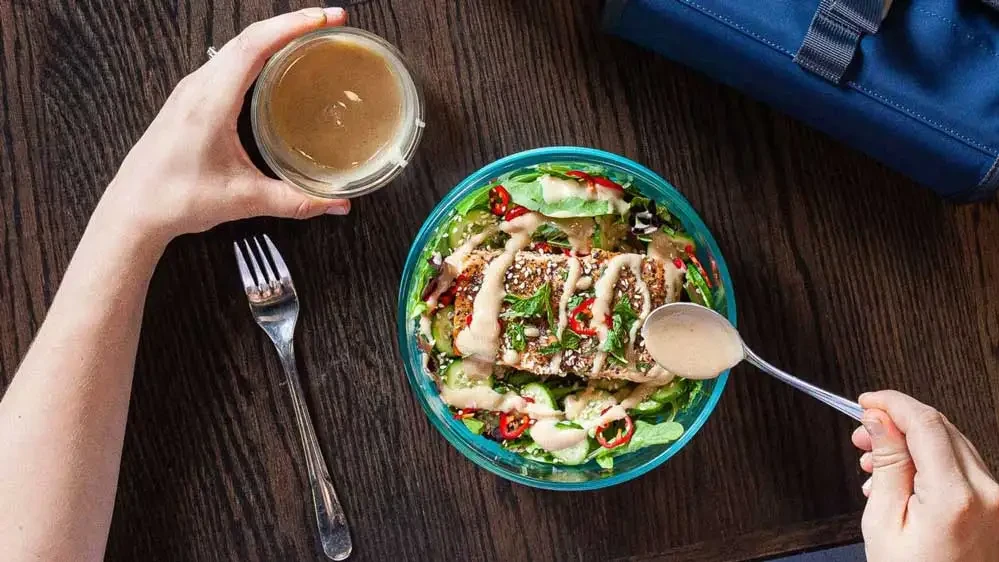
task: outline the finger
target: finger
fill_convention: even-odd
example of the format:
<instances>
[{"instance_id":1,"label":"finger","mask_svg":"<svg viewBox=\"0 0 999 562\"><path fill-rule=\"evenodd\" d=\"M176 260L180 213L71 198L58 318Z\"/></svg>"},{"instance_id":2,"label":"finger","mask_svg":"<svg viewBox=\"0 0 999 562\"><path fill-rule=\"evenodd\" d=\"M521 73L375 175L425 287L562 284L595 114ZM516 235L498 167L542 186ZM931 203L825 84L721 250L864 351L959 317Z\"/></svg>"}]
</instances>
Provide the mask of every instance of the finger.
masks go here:
<instances>
[{"instance_id":1,"label":"finger","mask_svg":"<svg viewBox=\"0 0 999 562\"><path fill-rule=\"evenodd\" d=\"M973 444L958 430L954 424L945 418L945 425L951 437L952 445L963 473L975 489L981 489L988 486L994 481L988 467Z\"/></svg>"},{"instance_id":2,"label":"finger","mask_svg":"<svg viewBox=\"0 0 999 562\"><path fill-rule=\"evenodd\" d=\"M251 181L247 186L245 197L254 216L270 216L286 218L305 219L327 214L332 215L345 215L349 213L351 205L349 200L343 199L325 199L309 196L284 182L269 179L262 176Z\"/></svg>"},{"instance_id":3,"label":"finger","mask_svg":"<svg viewBox=\"0 0 999 562\"><path fill-rule=\"evenodd\" d=\"M852 443L859 449L870 452L872 447L870 436L867 431L863 426L859 426L853 433L851 437Z\"/></svg>"},{"instance_id":4,"label":"finger","mask_svg":"<svg viewBox=\"0 0 999 562\"><path fill-rule=\"evenodd\" d=\"M226 44L212 60L210 64L222 93L231 98L242 100L246 91L255 79L268 59L289 42L300 36L323 27L343 25L347 17L345 10L341 8L321 8L315 7L281 15L253 23Z\"/></svg>"},{"instance_id":5,"label":"finger","mask_svg":"<svg viewBox=\"0 0 999 562\"><path fill-rule=\"evenodd\" d=\"M891 390L862 394L859 401L864 408L873 408L886 412L895 426L904 434L910 455L918 471L926 476L926 481L942 488L959 484L964 480L945 423L945 419L938 411L904 394Z\"/></svg>"},{"instance_id":6,"label":"finger","mask_svg":"<svg viewBox=\"0 0 999 562\"><path fill-rule=\"evenodd\" d=\"M861 489L864 496L869 498L870 496L872 484L872 478L869 478L862 484Z\"/></svg>"},{"instance_id":7,"label":"finger","mask_svg":"<svg viewBox=\"0 0 999 562\"><path fill-rule=\"evenodd\" d=\"M873 453L867 452L862 455L859 460L859 463L862 470L868 473L873 473Z\"/></svg>"},{"instance_id":8,"label":"finger","mask_svg":"<svg viewBox=\"0 0 999 562\"><path fill-rule=\"evenodd\" d=\"M872 441L872 471L870 496L865 512L865 517L889 528L901 524L904 519L908 503L913 491L916 469L906 444L906 438L888 415L882 411L872 409L865 411L863 421Z\"/></svg>"}]
</instances>

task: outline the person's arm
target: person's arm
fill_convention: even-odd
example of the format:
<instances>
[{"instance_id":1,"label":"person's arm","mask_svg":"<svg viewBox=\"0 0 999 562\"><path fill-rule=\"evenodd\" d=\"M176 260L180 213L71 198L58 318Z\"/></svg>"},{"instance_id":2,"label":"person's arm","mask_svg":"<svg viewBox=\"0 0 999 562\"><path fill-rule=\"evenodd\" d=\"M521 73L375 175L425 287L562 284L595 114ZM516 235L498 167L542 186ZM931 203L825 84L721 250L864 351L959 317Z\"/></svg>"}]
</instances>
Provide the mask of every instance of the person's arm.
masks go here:
<instances>
[{"instance_id":1,"label":"person's arm","mask_svg":"<svg viewBox=\"0 0 999 562\"><path fill-rule=\"evenodd\" d=\"M235 122L245 92L268 57L293 38L324 25L342 25L346 16L341 9L313 9L255 23L223 48L213 60L182 81L125 161L95 210L39 332L0 403L0 550L5 561L52 560L102 560L113 509L138 338L147 288L154 269L167 243L178 234L203 231L225 221L258 215L305 218L323 214L345 214L350 209L348 201L310 199L283 183L267 179L252 167L235 134Z\"/></svg>"},{"instance_id":2,"label":"person's arm","mask_svg":"<svg viewBox=\"0 0 999 562\"><path fill-rule=\"evenodd\" d=\"M920 561L925 562L991 562L999 559L999 487L975 447L943 414L897 391L881 391L862 395L859 402L865 409L863 424L853 435L853 443L864 452L860 460L861 468L873 476L862 487L868 498L862 521L868 562Z\"/></svg>"}]
</instances>

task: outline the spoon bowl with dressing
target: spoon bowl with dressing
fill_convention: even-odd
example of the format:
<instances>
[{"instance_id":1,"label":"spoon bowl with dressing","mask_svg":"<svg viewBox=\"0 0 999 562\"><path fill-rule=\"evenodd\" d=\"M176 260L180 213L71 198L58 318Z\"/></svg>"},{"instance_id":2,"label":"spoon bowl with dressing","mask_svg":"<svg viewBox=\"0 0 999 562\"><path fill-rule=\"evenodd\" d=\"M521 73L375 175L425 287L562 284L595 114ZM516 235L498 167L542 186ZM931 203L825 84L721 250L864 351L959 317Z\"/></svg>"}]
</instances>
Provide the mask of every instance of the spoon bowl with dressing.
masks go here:
<instances>
[{"instance_id":1,"label":"spoon bowl with dressing","mask_svg":"<svg viewBox=\"0 0 999 562\"><path fill-rule=\"evenodd\" d=\"M659 365L676 375L690 379L710 379L733 367L744 360L777 379L821 401L856 420L860 421L863 410L859 404L819 388L777 368L761 358L745 344L738 332L728 319L715 311L695 303L681 302L664 305L651 312L642 326L642 334L647 349Z\"/></svg>"}]
</instances>

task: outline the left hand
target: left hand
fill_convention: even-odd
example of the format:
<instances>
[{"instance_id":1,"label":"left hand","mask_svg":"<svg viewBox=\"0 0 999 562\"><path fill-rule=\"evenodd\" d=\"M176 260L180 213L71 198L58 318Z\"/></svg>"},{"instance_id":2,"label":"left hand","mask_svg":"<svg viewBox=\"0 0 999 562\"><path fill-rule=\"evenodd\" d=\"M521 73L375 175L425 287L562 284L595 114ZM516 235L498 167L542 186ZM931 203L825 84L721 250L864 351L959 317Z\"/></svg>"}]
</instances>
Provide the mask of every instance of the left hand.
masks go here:
<instances>
[{"instance_id":1,"label":"left hand","mask_svg":"<svg viewBox=\"0 0 999 562\"><path fill-rule=\"evenodd\" d=\"M252 24L222 48L214 58L180 81L151 125L129 153L103 197L98 210L103 221L111 221L124 231L153 238L163 243L181 234L205 231L223 222L261 215L303 219L325 214L345 215L350 209L349 200L330 200L311 197L283 182L265 177L251 163L236 134L236 121L246 92L270 56L296 37L323 27L343 25L347 14L340 8L309 8Z\"/></svg>"}]
</instances>

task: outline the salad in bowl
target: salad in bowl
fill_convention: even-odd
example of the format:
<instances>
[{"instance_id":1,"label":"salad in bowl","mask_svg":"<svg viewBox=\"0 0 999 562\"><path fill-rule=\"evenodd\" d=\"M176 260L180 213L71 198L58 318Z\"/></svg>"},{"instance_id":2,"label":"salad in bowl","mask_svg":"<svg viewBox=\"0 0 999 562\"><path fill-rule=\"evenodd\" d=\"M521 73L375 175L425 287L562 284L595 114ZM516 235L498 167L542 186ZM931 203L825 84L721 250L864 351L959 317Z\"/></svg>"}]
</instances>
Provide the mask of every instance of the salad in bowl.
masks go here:
<instances>
[{"instance_id":1,"label":"salad in bowl","mask_svg":"<svg viewBox=\"0 0 999 562\"><path fill-rule=\"evenodd\" d=\"M631 456L645 458L689 437L692 423L701 424L706 402L715 402L725 378L706 381L683 380L656 364L646 349L639 330L647 315L659 305L688 300L734 315L715 249L706 252L672 208L643 187L647 178L592 158L550 159L515 165L493 177L467 184L425 236L402 285L406 337L418 353L419 376L436 390L434 410L446 413L464 441L482 441L505 456L519 458L521 476L571 475L576 467L585 467L582 480L614 476L617 464Z\"/></svg>"}]
</instances>

